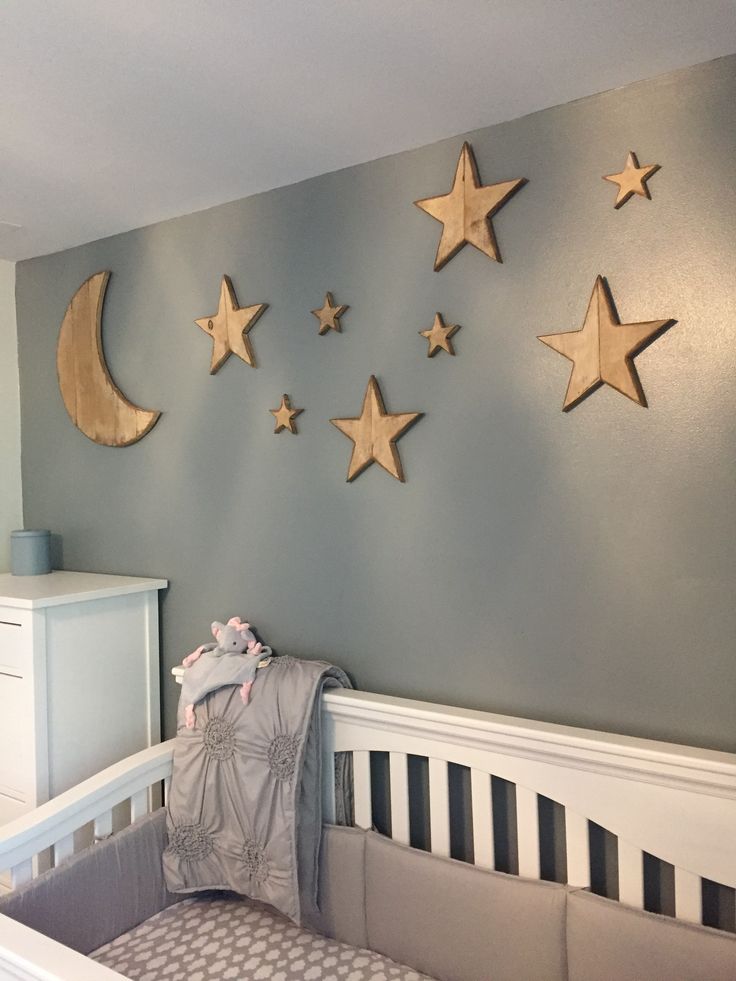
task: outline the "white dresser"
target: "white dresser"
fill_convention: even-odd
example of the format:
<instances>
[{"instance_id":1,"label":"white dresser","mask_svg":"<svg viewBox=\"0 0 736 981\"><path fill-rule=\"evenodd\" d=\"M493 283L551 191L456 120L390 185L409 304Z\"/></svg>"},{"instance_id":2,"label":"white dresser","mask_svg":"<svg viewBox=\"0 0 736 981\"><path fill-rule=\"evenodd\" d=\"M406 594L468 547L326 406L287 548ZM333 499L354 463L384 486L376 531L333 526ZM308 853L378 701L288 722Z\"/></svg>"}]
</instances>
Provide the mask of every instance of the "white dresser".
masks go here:
<instances>
[{"instance_id":1,"label":"white dresser","mask_svg":"<svg viewBox=\"0 0 736 981\"><path fill-rule=\"evenodd\" d=\"M160 740L158 591L167 586L166 580L58 571L47 575L20 577L0 573L0 824L51 798L102 768Z\"/></svg>"}]
</instances>

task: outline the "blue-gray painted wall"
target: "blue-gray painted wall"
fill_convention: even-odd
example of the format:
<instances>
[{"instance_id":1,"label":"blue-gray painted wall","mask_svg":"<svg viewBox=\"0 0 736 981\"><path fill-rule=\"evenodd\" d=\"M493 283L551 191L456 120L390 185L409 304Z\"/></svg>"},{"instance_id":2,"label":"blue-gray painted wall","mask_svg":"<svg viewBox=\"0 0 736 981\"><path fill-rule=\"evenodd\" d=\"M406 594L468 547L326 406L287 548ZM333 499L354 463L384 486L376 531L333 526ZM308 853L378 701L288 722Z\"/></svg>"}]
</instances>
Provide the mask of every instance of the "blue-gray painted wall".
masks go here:
<instances>
[{"instance_id":1,"label":"blue-gray painted wall","mask_svg":"<svg viewBox=\"0 0 736 981\"><path fill-rule=\"evenodd\" d=\"M503 265L466 246L439 274L431 269L441 227L411 202L449 190L463 136L43 258L17 266L24 506L27 527L48 527L63 536L65 568L169 577L162 618L166 730L172 735L176 694L167 669L208 636L208 623L239 612L279 651L335 660L364 688L538 718L736 750L736 549L734 540L736 271L736 56L468 134L484 183L519 177L529 181L494 219ZM113 377L132 401L164 412L151 434L130 448L96 446L73 427L63 407L56 378L55 347L66 304L84 278L104 268L112 271L103 320L104 346ZM675 317L677 323L636 359L650 408L644 409L605 387L567 415L560 411L570 363L538 342L536 335L580 328L597 274L607 276L622 322ZM389 412L423 411L426 415L398 443L407 479L403 486L374 465L350 485L345 480L351 445L327 420L358 414L370 373L378 377ZM254 370L232 356L216 376L209 376L210 342L192 320L215 312L222 273L231 275L240 304L270 304L251 336L260 367ZM629 149L662 168L650 181L652 201L636 198L614 211L615 188L600 176L622 169ZM436 310L463 327L454 337L457 355L428 358L418 331L430 326ZM312 310L328 290L349 307L341 333L318 336ZM274 435L271 414L285 391L300 408L299 435Z\"/></svg>"}]
</instances>

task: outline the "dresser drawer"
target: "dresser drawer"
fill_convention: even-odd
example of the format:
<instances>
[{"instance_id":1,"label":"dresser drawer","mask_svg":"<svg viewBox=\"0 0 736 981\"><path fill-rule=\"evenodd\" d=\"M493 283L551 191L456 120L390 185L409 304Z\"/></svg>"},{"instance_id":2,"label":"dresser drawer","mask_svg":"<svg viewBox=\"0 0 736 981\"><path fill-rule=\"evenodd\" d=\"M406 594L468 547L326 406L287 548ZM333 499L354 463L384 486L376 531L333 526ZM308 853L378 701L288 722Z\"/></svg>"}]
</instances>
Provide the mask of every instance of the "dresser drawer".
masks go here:
<instances>
[{"instance_id":1,"label":"dresser drawer","mask_svg":"<svg viewBox=\"0 0 736 981\"><path fill-rule=\"evenodd\" d=\"M30 673L32 648L31 643L31 636L27 614L13 609L0 608L0 673L20 677L25 677Z\"/></svg>"}]
</instances>

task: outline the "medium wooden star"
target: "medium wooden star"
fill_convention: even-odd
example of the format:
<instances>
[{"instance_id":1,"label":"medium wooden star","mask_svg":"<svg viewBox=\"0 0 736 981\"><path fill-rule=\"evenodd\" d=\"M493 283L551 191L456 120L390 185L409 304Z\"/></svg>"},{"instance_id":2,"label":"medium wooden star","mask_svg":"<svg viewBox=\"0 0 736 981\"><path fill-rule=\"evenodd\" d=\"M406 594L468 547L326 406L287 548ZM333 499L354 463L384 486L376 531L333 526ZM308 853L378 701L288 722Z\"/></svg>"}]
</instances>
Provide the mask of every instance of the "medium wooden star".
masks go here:
<instances>
[{"instance_id":1,"label":"medium wooden star","mask_svg":"<svg viewBox=\"0 0 736 981\"><path fill-rule=\"evenodd\" d=\"M441 314L437 311L432 328L417 332L428 340L428 349L427 353L428 357L434 357L440 349L454 356L455 352L450 338L460 329L460 325L445 325Z\"/></svg>"},{"instance_id":2,"label":"medium wooden star","mask_svg":"<svg viewBox=\"0 0 736 981\"><path fill-rule=\"evenodd\" d=\"M635 194L651 199L650 193L646 181L661 167L657 164L640 167L635 152L629 152L624 170L620 173L604 176L603 179L618 184L619 188L614 206L617 210Z\"/></svg>"},{"instance_id":3,"label":"medium wooden star","mask_svg":"<svg viewBox=\"0 0 736 981\"><path fill-rule=\"evenodd\" d=\"M354 444L346 481L351 482L372 463L376 462L399 481L404 482L404 476L396 442L424 413L419 412L398 414L390 414L386 412L379 386L375 377L371 375L365 394L360 417L354 418L330 419L331 423L352 440Z\"/></svg>"},{"instance_id":4,"label":"medium wooden star","mask_svg":"<svg viewBox=\"0 0 736 981\"><path fill-rule=\"evenodd\" d=\"M444 225L435 260L434 270L438 271L466 244L471 244L493 260L502 262L491 220L493 216L527 180L523 178L481 186L475 159L470 145L466 142L462 147L451 191L447 194L413 202L420 208Z\"/></svg>"},{"instance_id":5,"label":"medium wooden star","mask_svg":"<svg viewBox=\"0 0 736 981\"><path fill-rule=\"evenodd\" d=\"M225 274L222 279L219 304L217 313L194 321L204 331L212 337L213 345L210 373L215 374L233 352L250 366L256 367L255 356L247 335L269 304L260 304L239 308L230 278Z\"/></svg>"},{"instance_id":6,"label":"medium wooden star","mask_svg":"<svg viewBox=\"0 0 736 981\"><path fill-rule=\"evenodd\" d=\"M319 325L318 334L323 335L330 330L341 331L341 326L339 318L349 309L349 305L334 305L332 294L328 291L325 295L324 307L310 311L319 321Z\"/></svg>"},{"instance_id":7,"label":"medium wooden star","mask_svg":"<svg viewBox=\"0 0 736 981\"><path fill-rule=\"evenodd\" d=\"M607 384L645 408L647 402L632 358L655 340L657 336L675 323L673 319L639 323L620 324L611 295L603 278L598 276L589 303L583 327L576 331L541 336L537 339L574 362L562 410L567 412L603 384Z\"/></svg>"},{"instance_id":8,"label":"medium wooden star","mask_svg":"<svg viewBox=\"0 0 736 981\"><path fill-rule=\"evenodd\" d=\"M276 426L274 430L275 434L279 433L285 429L294 434L299 433L296 427L295 418L304 411L302 408L292 409L288 395L284 394L279 408L275 410L269 410L276 419Z\"/></svg>"}]
</instances>

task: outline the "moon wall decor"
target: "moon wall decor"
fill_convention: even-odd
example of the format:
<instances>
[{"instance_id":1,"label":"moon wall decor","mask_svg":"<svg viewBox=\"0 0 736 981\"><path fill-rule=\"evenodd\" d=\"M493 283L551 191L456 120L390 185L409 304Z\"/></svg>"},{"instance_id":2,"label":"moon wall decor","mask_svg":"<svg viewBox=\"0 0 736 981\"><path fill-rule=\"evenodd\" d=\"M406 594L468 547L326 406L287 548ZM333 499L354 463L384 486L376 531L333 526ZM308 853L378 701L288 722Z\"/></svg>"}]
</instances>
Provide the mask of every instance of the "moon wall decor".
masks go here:
<instances>
[{"instance_id":1,"label":"moon wall decor","mask_svg":"<svg viewBox=\"0 0 736 981\"><path fill-rule=\"evenodd\" d=\"M138 441L150 431L160 416L160 411L142 409L129 401L113 381L104 357L101 333L102 309L110 272L104 271L91 276L80 286L69 303L60 328L57 349L57 372L62 399L73 424L94 443L115 447L127 446Z\"/></svg>"}]
</instances>

